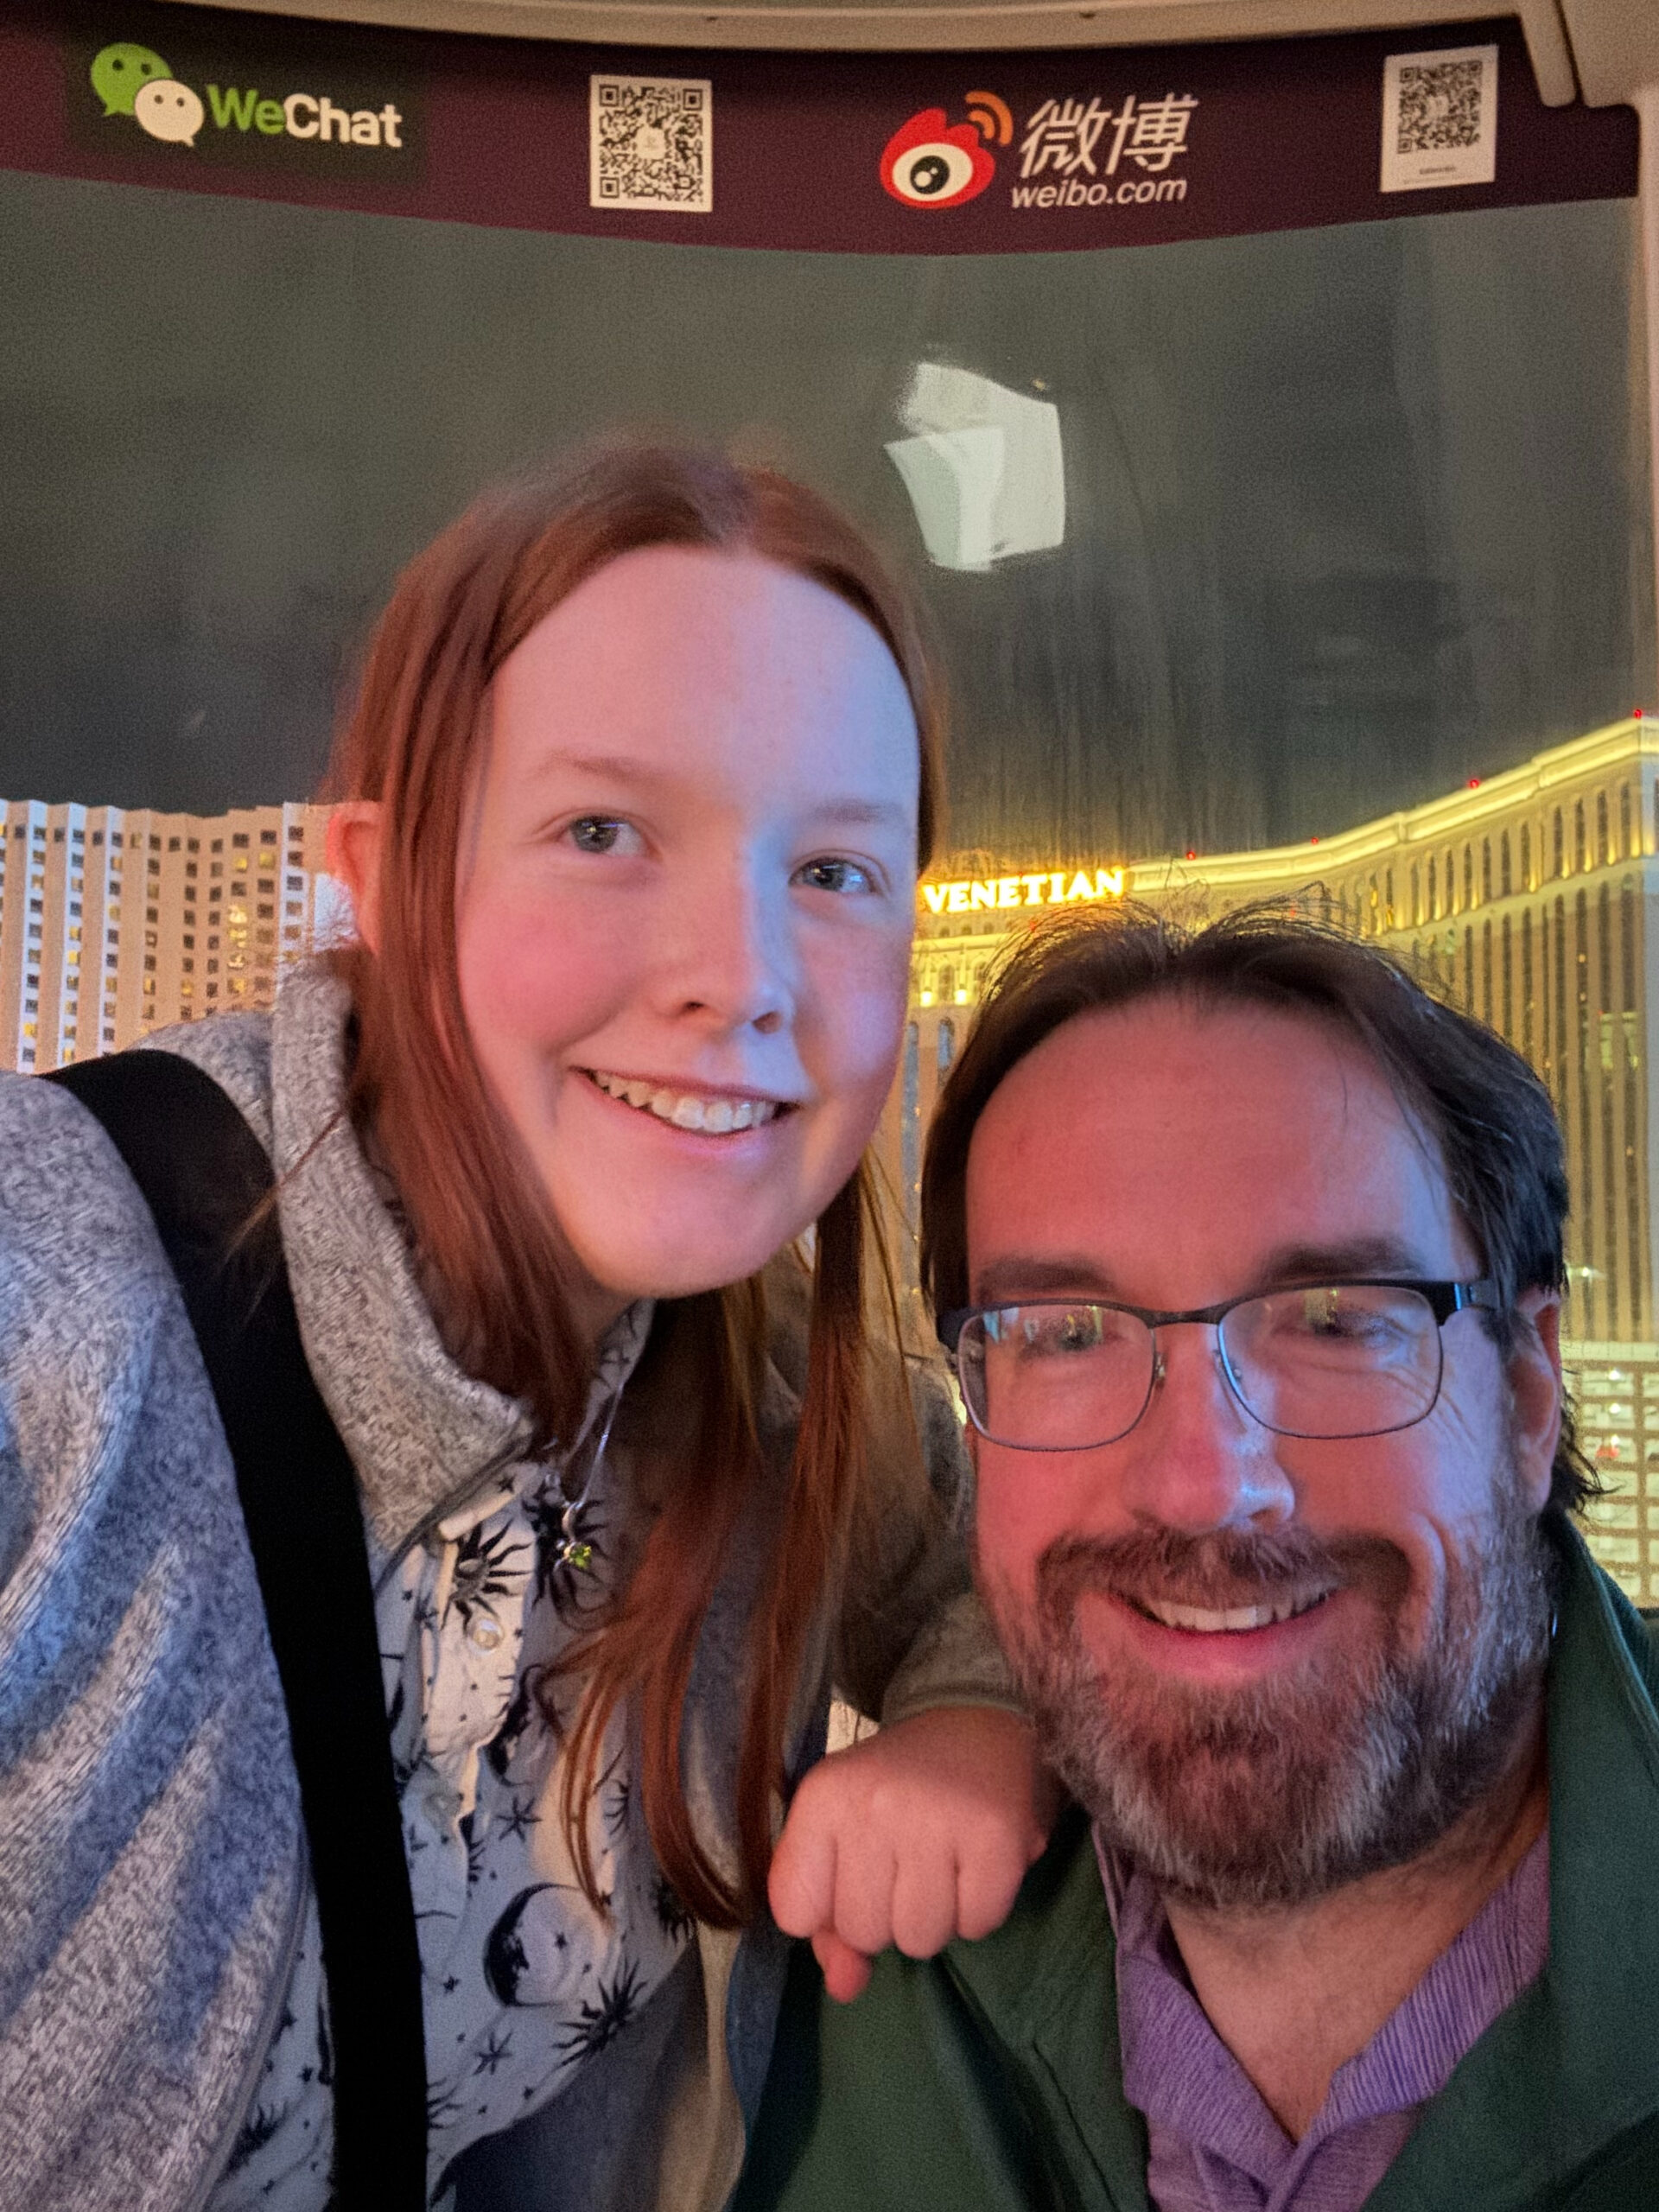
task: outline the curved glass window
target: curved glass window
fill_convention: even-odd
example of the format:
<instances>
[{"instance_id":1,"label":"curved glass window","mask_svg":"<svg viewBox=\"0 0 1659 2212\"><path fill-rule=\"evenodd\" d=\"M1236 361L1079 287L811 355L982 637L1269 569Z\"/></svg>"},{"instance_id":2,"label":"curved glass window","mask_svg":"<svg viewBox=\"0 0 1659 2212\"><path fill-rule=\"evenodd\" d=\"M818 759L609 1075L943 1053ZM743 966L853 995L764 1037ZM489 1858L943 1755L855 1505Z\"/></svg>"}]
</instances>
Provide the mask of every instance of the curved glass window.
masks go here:
<instances>
[{"instance_id":1,"label":"curved glass window","mask_svg":"<svg viewBox=\"0 0 1659 2212\"><path fill-rule=\"evenodd\" d=\"M1624 201L1434 216L1116 252L916 257L745 252L478 229L8 174L0 176L0 270L12 337L0 360L8 495L0 513L0 656L7 672L0 780L10 791L200 810L302 797L314 782L353 650L397 564L490 478L570 441L645 423L718 441L806 473L880 533L919 580L951 685L952 843L1014 865L1285 845L1432 798L1629 714L1655 684L1643 363L1632 349L1635 209ZM953 423L975 412L1031 497L1001 518L1034 531L1058 463L1064 536L1042 550L995 554L995 504Z\"/></svg>"}]
</instances>

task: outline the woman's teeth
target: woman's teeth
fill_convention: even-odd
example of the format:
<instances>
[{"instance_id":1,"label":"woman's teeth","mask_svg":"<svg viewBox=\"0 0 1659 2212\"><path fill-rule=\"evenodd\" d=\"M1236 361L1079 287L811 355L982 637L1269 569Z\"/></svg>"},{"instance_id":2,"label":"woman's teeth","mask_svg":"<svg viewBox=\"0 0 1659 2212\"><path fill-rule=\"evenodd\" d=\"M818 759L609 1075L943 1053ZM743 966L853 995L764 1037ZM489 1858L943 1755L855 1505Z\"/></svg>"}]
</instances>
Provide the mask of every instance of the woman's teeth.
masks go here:
<instances>
[{"instance_id":1,"label":"woman's teeth","mask_svg":"<svg viewBox=\"0 0 1659 2212\"><path fill-rule=\"evenodd\" d=\"M1202 1634L1237 1633L1262 1629L1301 1615L1332 1594L1328 1590L1310 1593L1293 1594L1264 1605L1214 1610L1147 1599L1140 1599L1141 1609L1166 1627Z\"/></svg>"},{"instance_id":2,"label":"woman's teeth","mask_svg":"<svg viewBox=\"0 0 1659 2212\"><path fill-rule=\"evenodd\" d=\"M756 1098L703 1097L593 1071L591 1078L606 1094L683 1129L721 1135L765 1125L779 1111L777 1102Z\"/></svg>"}]
</instances>

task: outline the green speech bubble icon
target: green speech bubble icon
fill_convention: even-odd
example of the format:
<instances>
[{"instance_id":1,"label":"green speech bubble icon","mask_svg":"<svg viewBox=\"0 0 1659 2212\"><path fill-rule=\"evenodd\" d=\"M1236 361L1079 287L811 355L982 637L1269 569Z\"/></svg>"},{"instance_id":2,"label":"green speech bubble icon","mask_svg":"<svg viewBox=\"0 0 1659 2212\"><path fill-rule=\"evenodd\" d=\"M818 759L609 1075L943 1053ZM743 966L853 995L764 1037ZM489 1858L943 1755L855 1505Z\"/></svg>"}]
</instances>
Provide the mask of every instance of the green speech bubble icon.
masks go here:
<instances>
[{"instance_id":1,"label":"green speech bubble icon","mask_svg":"<svg viewBox=\"0 0 1659 2212\"><path fill-rule=\"evenodd\" d=\"M152 50L133 43L121 42L106 46L95 56L89 73L94 92L103 102L105 117L133 113L135 97L148 81L170 78L172 73L165 61Z\"/></svg>"}]
</instances>

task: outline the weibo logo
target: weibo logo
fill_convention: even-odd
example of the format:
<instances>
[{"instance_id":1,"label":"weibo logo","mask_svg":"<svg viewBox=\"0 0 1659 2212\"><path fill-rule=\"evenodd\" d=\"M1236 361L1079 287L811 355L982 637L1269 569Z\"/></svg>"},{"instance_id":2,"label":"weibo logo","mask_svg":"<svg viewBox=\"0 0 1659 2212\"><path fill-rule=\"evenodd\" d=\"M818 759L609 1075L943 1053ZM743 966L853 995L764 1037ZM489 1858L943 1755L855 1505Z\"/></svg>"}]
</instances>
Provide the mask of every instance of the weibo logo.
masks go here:
<instances>
[{"instance_id":1,"label":"weibo logo","mask_svg":"<svg viewBox=\"0 0 1659 2212\"><path fill-rule=\"evenodd\" d=\"M880 164L880 182L891 195L910 207L938 209L960 206L982 193L995 176L995 162L988 147L1011 143L1014 121L1007 105L996 94L976 91L967 95L968 123L950 126L945 109L937 107L919 111L900 126L884 148Z\"/></svg>"}]
</instances>

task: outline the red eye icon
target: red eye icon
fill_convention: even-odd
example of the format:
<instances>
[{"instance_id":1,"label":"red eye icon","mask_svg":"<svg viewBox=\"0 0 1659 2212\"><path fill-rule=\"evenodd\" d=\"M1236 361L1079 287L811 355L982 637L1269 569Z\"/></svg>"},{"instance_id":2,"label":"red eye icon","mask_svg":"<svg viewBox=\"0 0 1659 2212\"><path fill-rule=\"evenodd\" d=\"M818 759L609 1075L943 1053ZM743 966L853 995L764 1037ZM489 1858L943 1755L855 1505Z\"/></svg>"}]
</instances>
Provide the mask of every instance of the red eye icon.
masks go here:
<instances>
[{"instance_id":1,"label":"red eye icon","mask_svg":"<svg viewBox=\"0 0 1659 2212\"><path fill-rule=\"evenodd\" d=\"M972 123L950 126L944 109L932 108L915 114L895 132L884 149L879 168L882 184L890 194L908 207L933 209L960 205L983 191L995 176L995 161L984 146L979 131Z\"/></svg>"}]
</instances>

